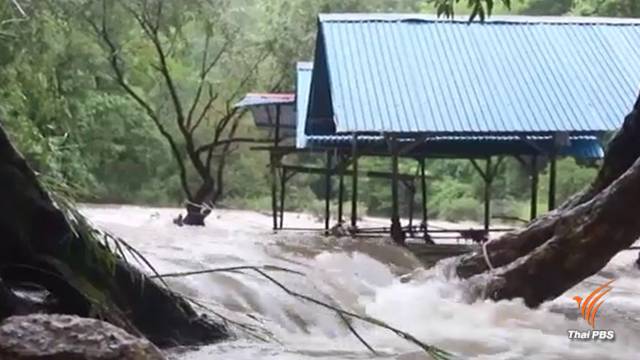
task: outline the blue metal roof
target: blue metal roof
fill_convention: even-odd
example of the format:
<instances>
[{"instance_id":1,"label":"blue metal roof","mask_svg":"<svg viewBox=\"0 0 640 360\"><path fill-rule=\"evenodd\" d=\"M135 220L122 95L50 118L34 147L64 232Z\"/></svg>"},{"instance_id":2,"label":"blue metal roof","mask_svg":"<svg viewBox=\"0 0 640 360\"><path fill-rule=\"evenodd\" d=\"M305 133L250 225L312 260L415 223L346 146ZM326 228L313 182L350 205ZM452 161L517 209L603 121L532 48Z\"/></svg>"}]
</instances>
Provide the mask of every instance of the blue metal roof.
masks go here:
<instances>
[{"instance_id":1,"label":"blue metal roof","mask_svg":"<svg viewBox=\"0 0 640 360\"><path fill-rule=\"evenodd\" d=\"M306 123L309 94L311 83L311 78L313 66L312 62L298 62L296 68L296 117L297 121L296 136L296 147L300 148L304 148L306 144L306 137L304 132Z\"/></svg>"},{"instance_id":2,"label":"blue metal roof","mask_svg":"<svg viewBox=\"0 0 640 360\"><path fill-rule=\"evenodd\" d=\"M633 104L640 82L640 21L580 18L529 18L509 17L490 20L483 24L449 20L437 20L430 16L387 14L319 15L319 26L305 134L322 135L357 132L374 134L382 132L453 134L495 134L568 132L572 134L593 134L617 129Z\"/></svg>"},{"instance_id":3,"label":"blue metal roof","mask_svg":"<svg viewBox=\"0 0 640 360\"><path fill-rule=\"evenodd\" d=\"M283 93L248 93L242 100L233 106L240 108L247 108L251 111L256 127L271 130L278 126L280 129L280 135L287 138L296 136L297 134L295 130L297 122L295 115L294 105L295 101L295 94Z\"/></svg>"},{"instance_id":4,"label":"blue metal roof","mask_svg":"<svg viewBox=\"0 0 640 360\"><path fill-rule=\"evenodd\" d=\"M554 146L552 138L547 136L537 137L529 137L525 140L518 136L441 136L426 139L424 143L412 149L410 156L420 154L429 157L478 157L502 155L531 155L551 152ZM579 159L600 159L605 155L601 143L595 136L576 136L570 138L569 144L556 149L559 156L569 156ZM344 148L349 149L352 145L353 137L346 135L306 136L305 143L307 148ZM362 152L377 153L388 153L387 144L383 136L358 136L357 141ZM404 142L412 142L412 139L404 139Z\"/></svg>"},{"instance_id":5,"label":"blue metal roof","mask_svg":"<svg viewBox=\"0 0 640 360\"><path fill-rule=\"evenodd\" d=\"M294 94L284 93L247 93L244 98L234 105L234 107L246 107L266 105L283 104L293 104L295 100Z\"/></svg>"}]
</instances>

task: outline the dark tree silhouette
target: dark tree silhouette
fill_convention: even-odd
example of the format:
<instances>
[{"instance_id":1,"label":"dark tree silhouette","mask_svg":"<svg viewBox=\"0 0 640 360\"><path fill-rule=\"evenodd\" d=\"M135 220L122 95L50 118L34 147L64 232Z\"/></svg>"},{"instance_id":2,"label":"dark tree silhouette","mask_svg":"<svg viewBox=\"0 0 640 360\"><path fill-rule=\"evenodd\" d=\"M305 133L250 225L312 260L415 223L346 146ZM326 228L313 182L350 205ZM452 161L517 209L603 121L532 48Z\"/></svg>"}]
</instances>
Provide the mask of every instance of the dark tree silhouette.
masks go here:
<instances>
[{"instance_id":1,"label":"dark tree silhouette","mask_svg":"<svg viewBox=\"0 0 640 360\"><path fill-rule=\"evenodd\" d=\"M170 8L175 5L159 0L117 1L113 3L103 0L100 20L88 18L90 24L104 46L116 82L144 111L168 144L178 169L181 184L186 200L187 215L178 222L187 225L202 225L211 208L221 197L224 191L224 173L230 154L234 149L233 144L264 142L269 140L237 136L239 123L244 111L234 107L233 103L255 77L256 71L271 53L267 47L256 57L235 84L235 89L227 91L216 89L208 77L233 49L237 30L222 28L220 36L225 39L223 44L214 49L212 42L212 19L203 20L209 31L203 31L204 44L196 88L189 100L179 90L179 86L169 64L171 56L176 56L172 48L176 39L167 23L181 8ZM167 113L155 107L153 103L131 83L126 73L127 65L122 49L115 36L115 29L108 22L117 10L121 10L137 24L145 41L152 46L155 58L150 66L162 80L172 110ZM192 168L199 179L196 185L188 180L188 172ZM280 81L274 81L273 90L279 86ZM167 116L172 118L169 124L164 120ZM208 17L208 13L197 16ZM213 110L223 108L222 112ZM116 9L114 4L122 7Z\"/></svg>"}]
</instances>

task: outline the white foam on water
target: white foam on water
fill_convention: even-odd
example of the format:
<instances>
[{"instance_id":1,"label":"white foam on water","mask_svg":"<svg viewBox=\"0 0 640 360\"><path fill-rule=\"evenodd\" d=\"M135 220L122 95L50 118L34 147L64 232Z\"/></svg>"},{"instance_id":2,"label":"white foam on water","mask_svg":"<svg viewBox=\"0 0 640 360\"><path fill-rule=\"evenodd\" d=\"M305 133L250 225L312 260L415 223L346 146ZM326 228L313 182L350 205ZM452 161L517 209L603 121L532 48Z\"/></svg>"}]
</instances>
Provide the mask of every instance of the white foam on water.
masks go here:
<instances>
[{"instance_id":1,"label":"white foam on water","mask_svg":"<svg viewBox=\"0 0 640 360\"><path fill-rule=\"evenodd\" d=\"M446 263L427 270L406 250L380 240L335 239L300 233L270 233L271 218L254 212L218 210L208 219L206 228L176 227L170 220L181 210L117 206L99 207L89 206L82 209L94 223L125 239L143 253L162 273L241 265L277 265L304 272L307 276L270 272L272 276L293 290L358 313L377 318L410 333L426 343L433 344L467 359L636 359L640 344L640 286L637 281L640 271L633 269L636 252L622 252L601 272L577 285L561 297L534 310L528 308L520 301L496 302L470 299L468 283L446 277ZM262 326L278 340L262 343L237 330L237 339L171 355L179 360L234 359L392 359L412 360L429 358L414 346L386 330L356 321L353 326L380 353L375 357L355 339L335 313L291 296L257 274L215 273L171 280L169 284L188 296L196 298L236 321ZM578 317L577 305L571 297L585 295L610 278L616 279L597 318L598 328L615 330L617 338L612 343L570 341L567 336L568 329L588 329L588 325ZM291 226L318 225L310 217L299 215L287 220Z\"/></svg>"}]
</instances>

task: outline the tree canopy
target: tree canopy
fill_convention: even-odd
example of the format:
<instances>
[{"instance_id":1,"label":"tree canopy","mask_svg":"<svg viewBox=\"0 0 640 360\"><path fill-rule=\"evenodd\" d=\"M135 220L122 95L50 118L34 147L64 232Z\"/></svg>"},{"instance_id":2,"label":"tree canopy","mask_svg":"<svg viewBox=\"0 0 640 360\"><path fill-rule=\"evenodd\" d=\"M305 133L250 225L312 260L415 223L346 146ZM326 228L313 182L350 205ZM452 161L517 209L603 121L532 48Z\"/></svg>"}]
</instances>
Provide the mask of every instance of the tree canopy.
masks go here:
<instances>
[{"instance_id":1,"label":"tree canopy","mask_svg":"<svg viewBox=\"0 0 640 360\"><path fill-rule=\"evenodd\" d=\"M194 193L203 180L199 165L189 159L189 140L196 149L211 143L221 122L228 117L232 104L248 91L293 91L296 61L311 59L316 29L316 15L320 12L428 12L444 14L449 11L480 16L509 13L504 5L511 5L511 13L535 15L639 16L638 6L631 0L590 0L568 1L533 0L513 1L476 1L482 10L467 9L467 2L448 0L320 0L207 0L184 2L166 2L160 14L149 13L149 21L157 21L159 39L166 54L166 67L175 86L173 95L159 66L157 48L133 13L144 13L142 6L151 6L156 1L22 1L19 11L11 0L0 5L0 80L1 84L0 118L15 142L33 166L43 175L73 184L81 201L168 205L179 205L186 199L182 182ZM447 218L479 218L478 205L482 195L480 179L466 161L430 161L427 170L438 178L429 189L432 214ZM268 160L264 153L249 151L250 144L233 143L225 155L224 182L218 202L223 205L259 209L268 207L269 188L266 176ZM523 217L526 213L527 174L516 161L506 161L501 167L493 196L498 200L496 212ZM321 178L302 174L291 181L292 193L287 205L292 210L320 211ZM385 214L388 210L389 188L383 180L363 180L361 201L370 214ZM560 172L574 173L574 177L560 177L559 194L564 198L584 186L596 171L568 159L560 163ZM264 135L253 128L249 115L234 112L231 123L235 124L232 137L256 139ZM111 61L114 55L128 85L149 106L158 121L119 82ZM364 170L388 167L385 159L367 159L360 164ZM184 136L179 119L187 122L190 116L191 128L201 120L190 139ZM211 152L211 166L207 171L214 177L222 152ZM103 25L117 48L114 52L101 34ZM205 51L205 64L218 60L203 79L202 66ZM157 125L162 125L175 144L175 150ZM415 171L416 164L403 163L406 172ZM220 139L227 138L232 127L229 123ZM184 182L181 178L180 162L184 167Z\"/></svg>"}]
</instances>

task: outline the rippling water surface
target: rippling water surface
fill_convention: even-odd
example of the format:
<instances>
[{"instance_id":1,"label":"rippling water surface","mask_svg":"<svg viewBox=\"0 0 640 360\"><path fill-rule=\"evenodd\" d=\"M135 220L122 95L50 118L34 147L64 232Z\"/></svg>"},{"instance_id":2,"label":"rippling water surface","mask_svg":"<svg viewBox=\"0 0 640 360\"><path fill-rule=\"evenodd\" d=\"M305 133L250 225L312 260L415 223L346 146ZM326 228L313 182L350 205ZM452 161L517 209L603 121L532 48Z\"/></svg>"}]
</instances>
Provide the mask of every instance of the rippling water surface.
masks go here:
<instances>
[{"instance_id":1,"label":"rippling water surface","mask_svg":"<svg viewBox=\"0 0 640 360\"><path fill-rule=\"evenodd\" d=\"M640 272L632 266L637 254L629 251L621 253L600 273L584 281L554 301L536 310L528 309L519 301L474 301L466 283L446 279L447 266L442 264L428 270L423 269L411 253L381 240L360 240L327 238L307 233L271 233L269 216L253 212L220 210L210 217L206 228L178 228L170 221L180 210L114 206L102 207L87 206L83 210L94 223L125 239L140 250L162 273L187 271L238 265L276 265L303 272L306 276L282 273L270 273L279 281L294 290L353 311L375 317L412 334L425 342L439 346L466 359L637 359L640 348ZM375 357L354 338L334 313L289 296L281 289L255 274L218 273L171 280L169 285L234 321L262 328L258 336L271 338L267 343L237 327L235 340L196 349L182 350L171 355L178 360L328 359L427 359L416 347L385 330L354 321L355 328L379 353ZM611 343L570 342L567 336L567 329L589 329L588 325L580 319L573 296L585 295L610 278L616 279L598 315L597 328L616 330L616 341ZM290 226L321 226L303 215L291 215L288 220Z\"/></svg>"}]
</instances>

